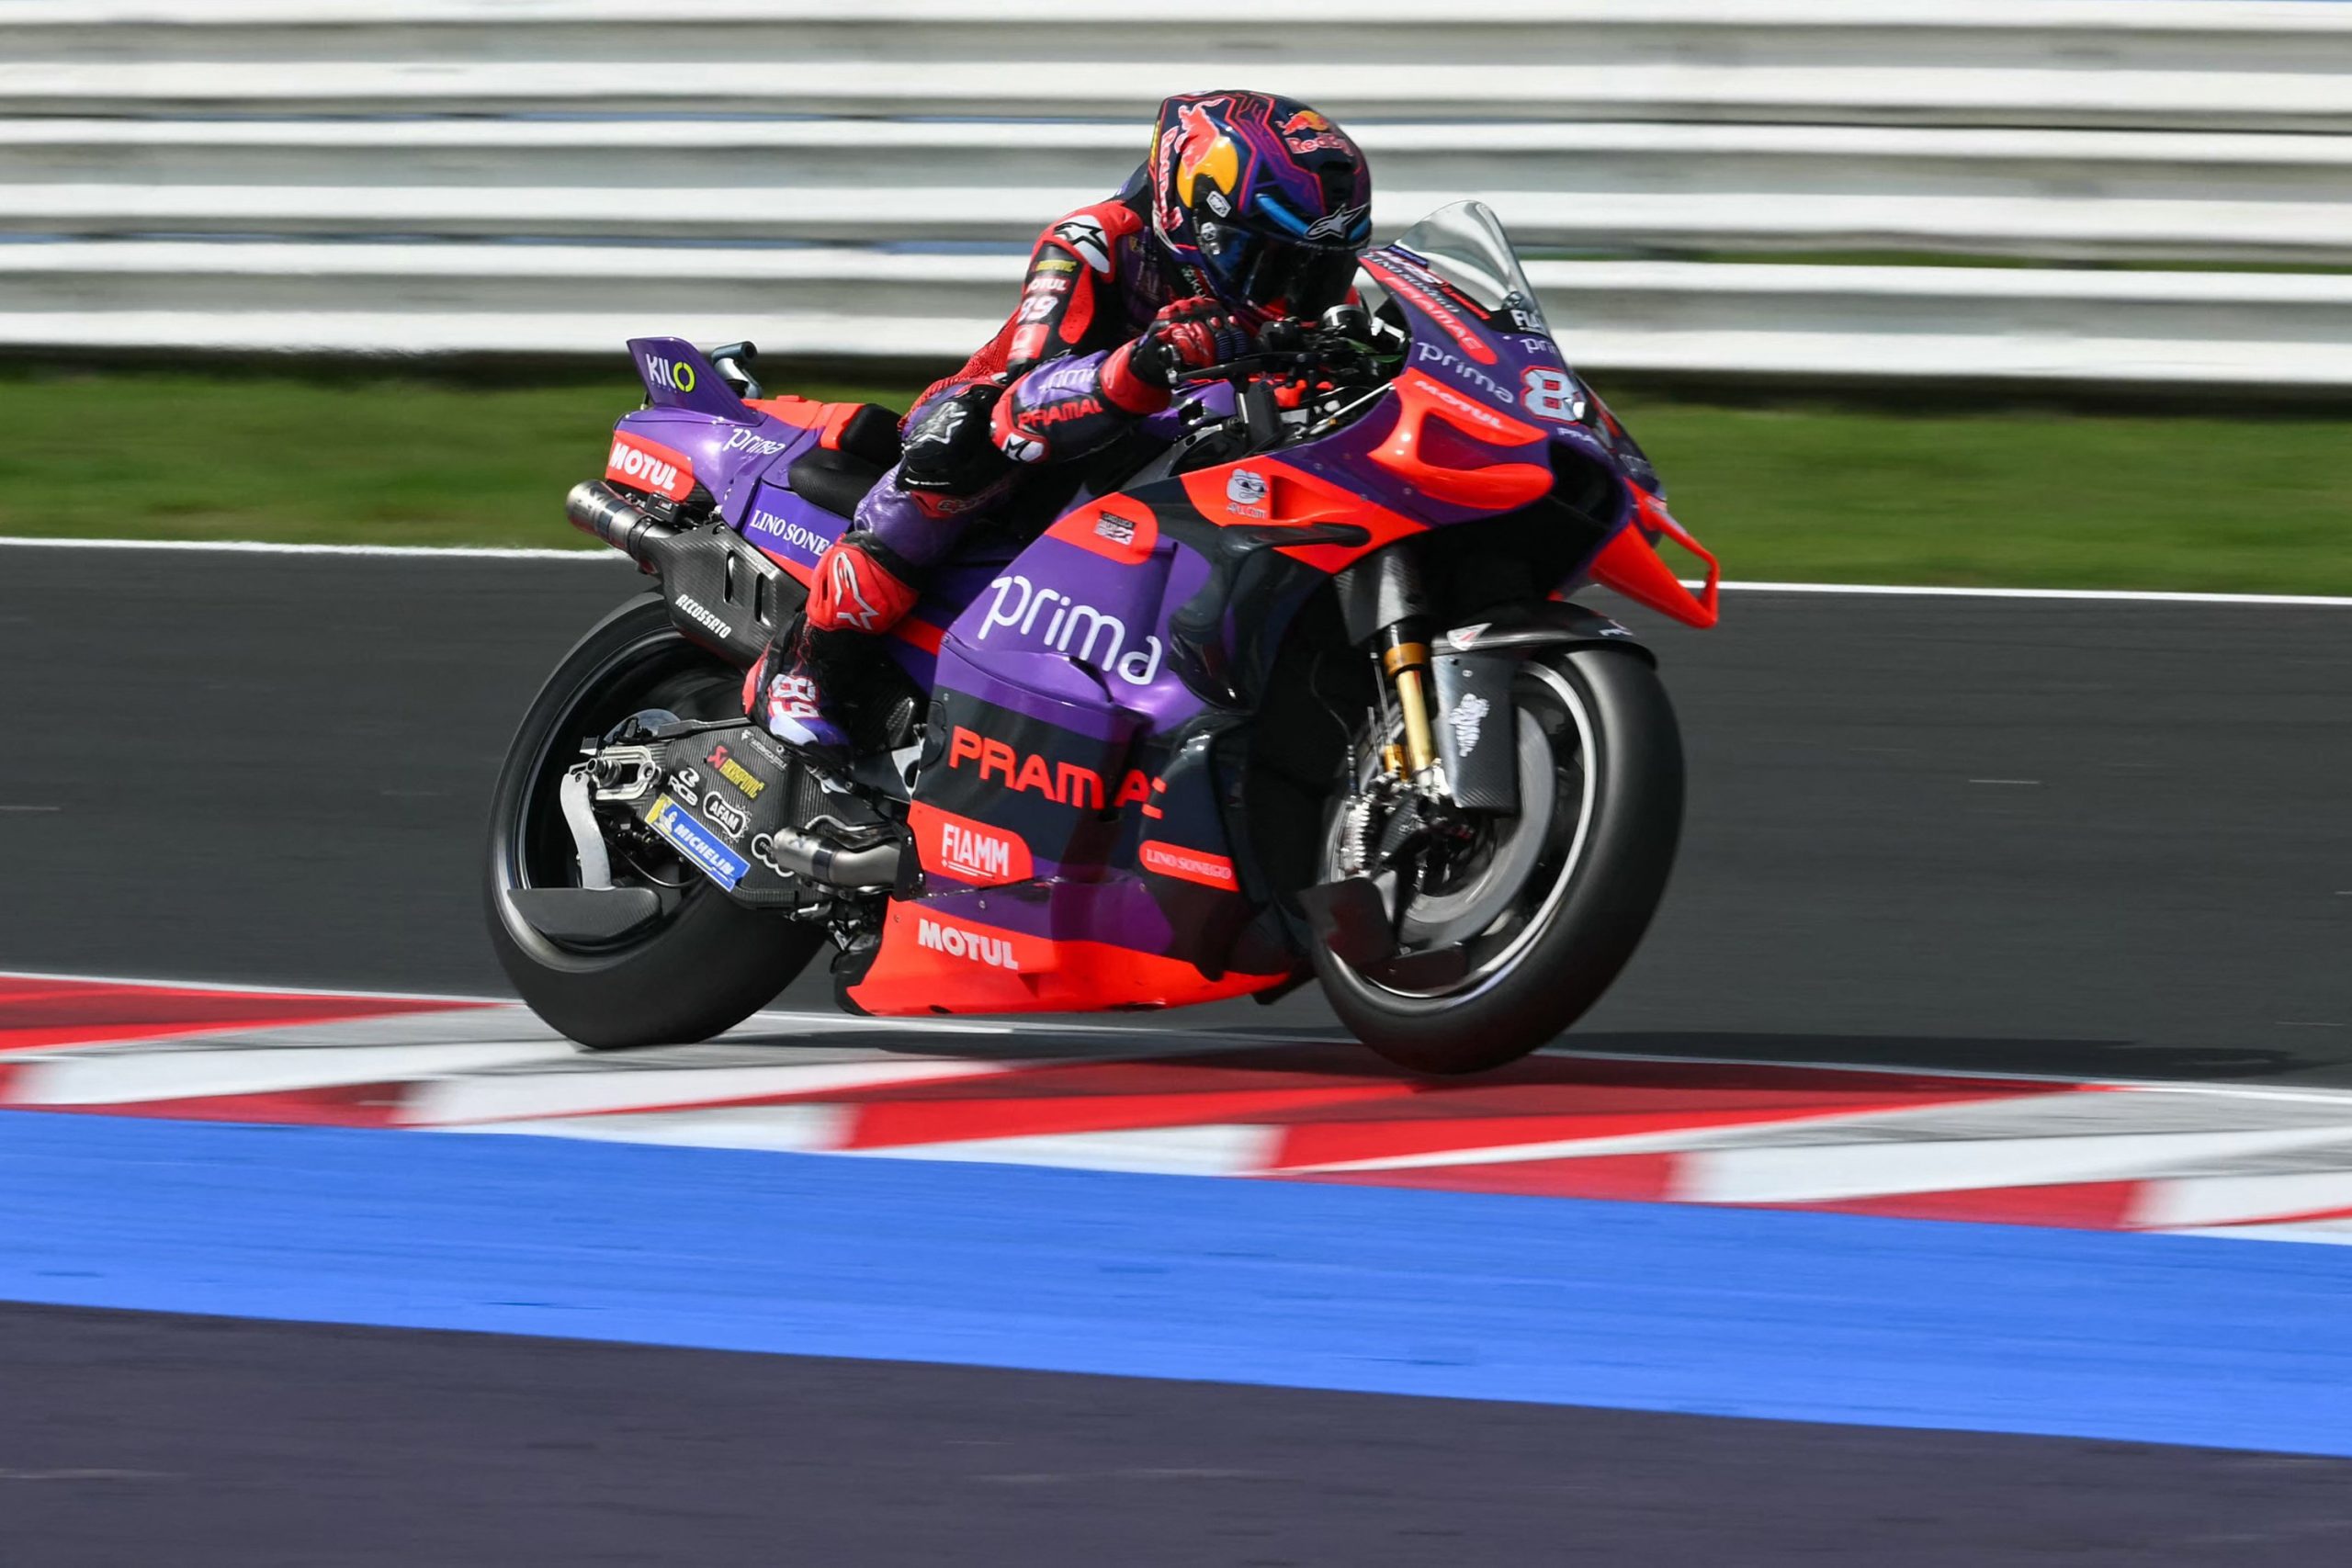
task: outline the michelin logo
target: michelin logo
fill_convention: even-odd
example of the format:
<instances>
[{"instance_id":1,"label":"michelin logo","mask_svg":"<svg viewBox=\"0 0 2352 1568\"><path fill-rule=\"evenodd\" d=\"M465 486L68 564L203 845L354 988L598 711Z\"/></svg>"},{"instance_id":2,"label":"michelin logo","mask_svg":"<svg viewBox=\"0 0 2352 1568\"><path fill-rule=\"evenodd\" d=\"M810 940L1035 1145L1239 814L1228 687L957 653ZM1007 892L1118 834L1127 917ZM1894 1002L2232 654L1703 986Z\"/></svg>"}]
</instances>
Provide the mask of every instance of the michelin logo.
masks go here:
<instances>
[{"instance_id":1,"label":"michelin logo","mask_svg":"<svg viewBox=\"0 0 2352 1568\"><path fill-rule=\"evenodd\" d=\"M645 821L687 860L725 888L732 890L751 868L749 863L707 831L666 794L656 796L646 813Z\"/></svg>"}]
</instances>

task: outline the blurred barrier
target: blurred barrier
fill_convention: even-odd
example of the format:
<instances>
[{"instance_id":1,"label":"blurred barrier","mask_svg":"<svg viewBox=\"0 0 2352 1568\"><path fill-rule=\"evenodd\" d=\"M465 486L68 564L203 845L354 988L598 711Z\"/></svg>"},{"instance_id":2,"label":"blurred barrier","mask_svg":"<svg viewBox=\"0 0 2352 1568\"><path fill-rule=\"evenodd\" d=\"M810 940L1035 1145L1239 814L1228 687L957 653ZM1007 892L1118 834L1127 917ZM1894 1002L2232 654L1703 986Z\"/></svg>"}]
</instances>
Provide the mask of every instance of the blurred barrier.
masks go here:
<instances>
[{"instance_id":1,"label":"blurred barrier","mask_svg":"<svg viewBox=\"0 0 2352 1568\"><path fill-rule=\"evenodd\" d=\"M2352 265L2352 5L2253 0L1473 0L1443 9L1390 0L1193 0L1177 21L1101 0L11 0L0 6L0 344L445 352L469 347L593 353L654 327L831 355L952 355L1002 318L1022 245L1053 215L1109 190L1141 154L1149 107L1162 93L1229 82L1295 93L1351 119L1375 161L1384 232L1461 194L1489 200L1531 251L1612 253L1634 260L1540 262L1537 276L1573 357L1594 366L1696 372L2352 385L2352 279L2255 272L1752 265L1646 258L1886 252L2081 263Z\"/></svg>"},{"instance_id":2,"label":"blurred barrier","mask_svg":"<svg viewBox=\"0 0 2352 1568\"><path fill-rule=\"evenodd\" d=\"M334 353L616 353L625 336L670 333L711 343L748 335L782 361L791 355L953 358L994 332L1019 284L1020 256L886 254L845 247L763 250L590 246L126 243L0 247L0 344L234 350L257 347ZM2352 383L2352 276L1543 261L1529 269L1572 359L1585 365L1700 374L1823 376L1843 378L2012 377L2075 382L2169 382L2321 387Z\"/></svg>"}]
</instances>

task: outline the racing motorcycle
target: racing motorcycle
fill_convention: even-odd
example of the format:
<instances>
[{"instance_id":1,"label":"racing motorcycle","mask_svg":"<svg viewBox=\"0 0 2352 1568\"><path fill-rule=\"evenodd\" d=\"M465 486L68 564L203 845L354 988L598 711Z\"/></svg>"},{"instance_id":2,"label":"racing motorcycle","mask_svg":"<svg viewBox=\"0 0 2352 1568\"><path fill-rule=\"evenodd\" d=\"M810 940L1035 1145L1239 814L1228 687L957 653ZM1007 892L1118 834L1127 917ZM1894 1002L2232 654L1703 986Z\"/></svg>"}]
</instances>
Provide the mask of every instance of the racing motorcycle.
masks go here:
<instances>
[{"instance_id":1,"label":"racing motorcycle","mask_svg":"<svg viewBox=\"0 0 2352 1568\"><path fill-rule=\"evenodd\" d=\"M1159 1009L1320 984L1347 1028L1388 1059L1430 1073L1472 1072L1516 1059L1565 1030L1600 997L1634 950L1663 893L1680 829L1679 734L1651 656L1621 624L1566 595L1594 582L1694 626L1716 619L1717 564L1675 520L1642 449L1565 361L1499 222L1474 201L1446 208L1363 260L1356 295L1311 325L1277 323L1240 360L1193 373L1172 405L1026 527L977 528L896 631L849 716L859 754L846 771L820 771L744 716L746 671L802 603L814 565L899 449L889 411L763 394L749 344L702 353L678 339L631 340L647 401L616 423L605 475L567 497L569 520L634 559L656 583L589 630L548 679L515 734L494 795L485 884L491 935L507 975L537 1014L582 1045L603 1050L708 1038L758 1010L828 945L839 1003L875 1016ZM1657 553L1666 540L1705 563L1694 593Z\"/></svg>"}]
</instances>

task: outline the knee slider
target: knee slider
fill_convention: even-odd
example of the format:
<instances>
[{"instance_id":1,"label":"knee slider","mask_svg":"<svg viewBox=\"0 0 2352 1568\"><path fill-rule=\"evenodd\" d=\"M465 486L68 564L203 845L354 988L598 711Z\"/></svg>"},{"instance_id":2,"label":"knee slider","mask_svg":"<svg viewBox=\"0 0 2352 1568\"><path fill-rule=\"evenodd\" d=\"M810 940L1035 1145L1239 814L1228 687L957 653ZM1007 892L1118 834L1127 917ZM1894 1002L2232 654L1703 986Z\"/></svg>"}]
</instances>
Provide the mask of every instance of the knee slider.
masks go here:
<instances>
[{"instance_id":1,"label":"knee slider","mask_svg":"<svg viewBox=\"0 0 2352 1568\"><path fill-rule=\"evenodd\" d=\"M977 493L1005 476L1011 467L989 435L990 414L1004 388L982 381L963 387L927 408L907 431L898 482L908 491L966 495Z\"/></svg>"}]
</instances>

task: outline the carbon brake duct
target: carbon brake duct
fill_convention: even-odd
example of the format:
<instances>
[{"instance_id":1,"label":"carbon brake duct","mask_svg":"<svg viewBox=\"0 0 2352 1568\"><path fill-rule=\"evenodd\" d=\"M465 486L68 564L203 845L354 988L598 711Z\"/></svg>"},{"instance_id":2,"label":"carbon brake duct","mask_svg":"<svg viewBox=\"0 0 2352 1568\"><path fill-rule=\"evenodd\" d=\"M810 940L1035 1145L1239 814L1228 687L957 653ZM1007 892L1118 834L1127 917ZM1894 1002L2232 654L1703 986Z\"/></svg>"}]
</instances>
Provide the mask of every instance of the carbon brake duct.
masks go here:
<instances>
[{"instance_id":1,"label":"carbon brake duct","mask_svg":"<svg viewBox=\"0 0 2352 1568\"><path fill-rule=\"evenodd\" d=\"M539 935L557 942L591 944L618 941L643 928L660 915L660 896L648 887L616 887L611 880L609 852L594 819L589 782L584 771L568 772L560 787L560 799L566 824L572 835L582 885L575 887L508 888L504 897L514 914Z\"/></svg>"},{"instance_id":2,"label":"carbon brake duct","mask_svg":"<svg viewBox=\"0 0 2352 1568\"><path fill-rule=\"evenodd\" d=\"M1377 982L1408 988L1448 985L1468 973L1468 957L1459 946L1409 953L1401 950L1395 933L1398 875L1389 868L1372 875L1358 875L1305 888L1296 897L1317 939L1347 966Z\"/></svg>"},{"instance_id":3,"label":"carbon brake duct","mask_svg":"<svg viewBox=\"0 0 2352 1568\"><path fill-rule=\"evenodd\" d=\"M1350 967L1361 971L1374 969L1396 956L1399 950L1395 932L1397 879L1395 870L1385 870L1374 875L1354 875L1301 889L1296 897L1316 939Z\"/></svg>"}]
</instances>

